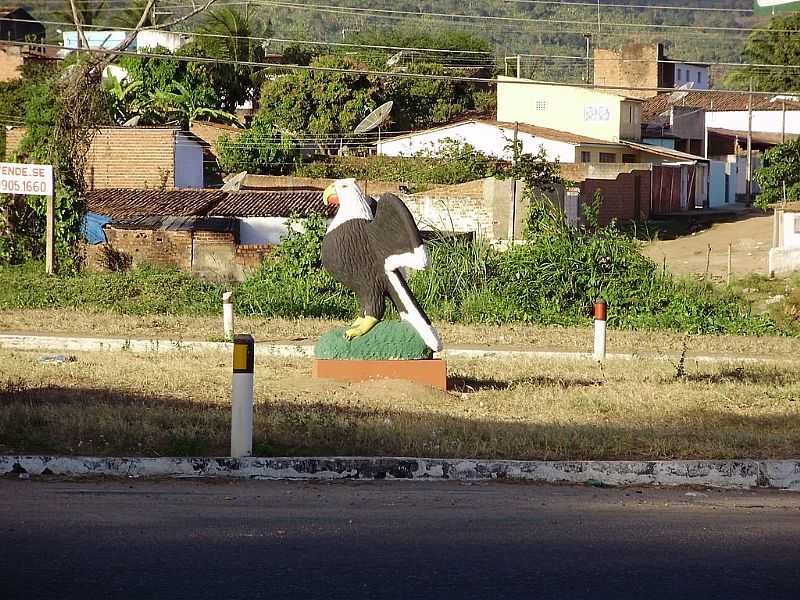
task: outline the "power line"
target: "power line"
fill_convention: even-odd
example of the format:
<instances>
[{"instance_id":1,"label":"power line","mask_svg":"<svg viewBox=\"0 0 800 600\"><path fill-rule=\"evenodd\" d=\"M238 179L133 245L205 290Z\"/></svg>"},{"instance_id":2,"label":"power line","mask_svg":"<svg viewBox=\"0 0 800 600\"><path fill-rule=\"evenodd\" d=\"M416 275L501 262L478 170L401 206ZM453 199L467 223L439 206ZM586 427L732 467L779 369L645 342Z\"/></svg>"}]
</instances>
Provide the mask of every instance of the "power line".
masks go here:
<instances>
[{"instance_id":1,"label":"power line","mask_svg":"<svg viewBox=\"0 0 800 600\"><path fill-rule=\"evenodd\" d=\"M622 4L594 2L577 2L553 0L498 0L501 2L510 3L539 5L580 6L595 8L599 5L600 7L607 8L641 9L648 10L670 10L700 12L724 12L728 13L732 12L753 13L752 9L744 9L712 7L665 5Z\"/></svg>"},{"instance_id":2,"label":"power line","mask_svg":"<svg viewBox=\"0 0 800 600\"><path fill-rule=\"evenodd\" d=\"M316 72L371 76L382 78L402 78L447 81L494 85L547 85L559 87L580 87L606 91L617 90L667 92L674 92L676 88L658 87L636 87L625 85L602 85L508 78L500 80L494 78L413 73L398 71L379 71L367 69L350 69L309 65L288 65L253 61L231 60L208 57L184 56L122 50L99 50L80 48L72 51L87 53L97 53L115 56L128 56L166 60L173 60L203 64L232 64L244 66L270 68L275 70ZM773 95L783 93L791 95L790 91L761 92L746 90L699 90L691 90L696 93L717 93L734 94ZM6 45L29 46L27 42L9 41ZM37 44L38 47L58 49L63 48L52 44Z\"/></svg>"},{"instance_id":3,"label":"power line","mask_svg":"<svg viewBox=\"0 0 800 600\"><path fill-rule=\"evenodd\" d=\"M624 23L614 22L586 21L563 19L548 19L492 15L480 15L457 13L445 13L391 9L364 8L360 7L281 2L272 0L252 0L249 4L274 7L324 12L338 12L346 14L363 16L414 17L430 17L484 21L496 21L518 23L531 23L577 25L592 28L599 25L645 29L671 29L749 33L759 31L767 31L785 33L800 33L800 30L784 30L764 28L752 28L717 26L705 26L674 24ZM242 4L242 2L222 4Z\"/></svg>"},{"instance_id":4,"label":"power line","mask_svg":"<svg viewBox=\"0 0 800 600\"><path fill-rule=\"evenodd\" d=\"M258 41L277 41L282 43L301 44L305 43L355 48L432 53L439 52L450 54L465 54L486 55L491 53L484 51L479 51L423 48L328 42L315 42L282 38L247 36L228 36L220 34L204 33L166 32L188 37ZM711 62L686 59L661 59L659 63L670 64L699 63L705 65L732 68L763 69L799 69L800 65L774 65L762 63ZM515 54L505 58L526 57L534 59L566 61L570 60L586 62L588 57L581 55ZM651 59L618 57L600 58L590 57L588 60L594 63L603 61L616 62L651 62ZM479 62L474 63L464 62L464 66L476 68L497 66L498 63ZM462 64L461 59L436 59L437 63L456 66ZM72 25L72 23L61 21L39 21L42 23L52 25ZM84 29L108 30L103 25L84 25ZM288 66L274 63L258 63L275 68ZM159 55L166 59L180 59L178 55ZM125 32L134 31L134 28L113 28ZM60 46L49 45L58 49L77 50ZM15 21L11 18L0 17L0 21ZM21 45L32 45L22 41ZM139 56L145 56L140 52L135 54ZM528 65L532 61L525 61ZM226 61L233 63L238 61ZM147 29L142 31L152 31Z\"/></svg>"}]
</instances>

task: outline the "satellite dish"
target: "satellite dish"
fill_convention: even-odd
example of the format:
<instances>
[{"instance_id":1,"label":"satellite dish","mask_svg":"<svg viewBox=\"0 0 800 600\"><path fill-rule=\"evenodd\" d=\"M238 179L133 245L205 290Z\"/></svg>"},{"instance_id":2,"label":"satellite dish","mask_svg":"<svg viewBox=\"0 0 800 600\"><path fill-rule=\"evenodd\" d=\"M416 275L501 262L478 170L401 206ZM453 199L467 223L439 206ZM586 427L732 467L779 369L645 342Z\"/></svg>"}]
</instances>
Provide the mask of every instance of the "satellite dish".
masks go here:
<instances>
[{"instance_id":1,"label":"satellite dish","mask_svg":"<svg viewBox=\"0 0 800 600\"><path fill-rule=\"evenodd\" d=\"M386 121L390 114L393 105L393 101L388 101L374 110L363 119L354 130L355 134L365 133L373 130L381 126Z\"/></svg>"},{"instance_id":2,"label":"satellite dish","mask_svg":"<svg viewBox=\"0 0 800 600\"><path fill-rule=\"evenodd\" d=\"M141 118L141 115L135 115L135 116L129 119L124 123L123 123L122 127L137 127Z\"/></svg>"},{"instance_id":3,"label":"satellite dish","mask_svg":"<svg viewBox=\"0 0 800 600\"><path fill-rule=\"evenodd\" d=\"M401 50L388 59L386 63L386 67L394 67L398 65L402 57L403 53Z\"/></svg>"},{"instance_id":4,"label":"satellite dish","mask_svg":"<svg viewBox=\"0 0 800 600\"><path fill-rule=\"evenodd\" d=\"M681 101L687 97L690 89L694 87L694 82L688 82L678 87L677 90L679 91L674 92L669 95L669 101L671 104L675 104Z\"/></svg>"}]
</instances>

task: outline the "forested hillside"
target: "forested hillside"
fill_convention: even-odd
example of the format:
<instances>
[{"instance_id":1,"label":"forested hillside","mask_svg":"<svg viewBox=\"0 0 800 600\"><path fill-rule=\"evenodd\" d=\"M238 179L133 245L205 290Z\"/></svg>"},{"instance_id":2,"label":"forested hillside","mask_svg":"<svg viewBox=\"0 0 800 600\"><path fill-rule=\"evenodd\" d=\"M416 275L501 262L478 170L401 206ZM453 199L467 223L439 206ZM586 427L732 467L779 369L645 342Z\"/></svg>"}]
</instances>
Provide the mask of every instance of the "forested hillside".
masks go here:
<instances>
[{"instance_id":1,"label":"forested hillside","mask_svg":"<svg viewBox=\"0 0 800 600\"><path fill-rule=\"evenodd\" d=\"M279 51L291 44L290 40L382 45L398 45L398 37L413 46L415 34L454 30L485 38L490 53L472 55L475 65L491 65L503 69L503 57L519 54L556 56L560 58L522 56L523 75L578 80L582 75L585 66L576 58L585 54L585 33L591 34L591 43L598 47L617 47L629 41L657 41L666 43L670 57L692 61L738 62L748 32L731 30L750 27L763 22L752 17L752 0L695 0L690 4L675 0L604 0L600 5L584 0L561 2L545 0L304 0L296 2L256 0L246 4L268 28L275 39L269 47ZM89 21L100 26L124 22L126 7L144 4L142 0L78 0ZM68 5L62 0L35 0L29 3L37 17L65 20L59 13ZM186 0L159 0L157 11L161 20L183 14L193 5ZM232 5L242 7L244 3L219 0L217 6ZM49 29L54 37L59 26L53 25ZM413 55L399 57L405 61L413 60ZM721 81L723 72L717 71L715 79ZM386 59L395 52L385 50Z\"/></svg>"}]
</instances>

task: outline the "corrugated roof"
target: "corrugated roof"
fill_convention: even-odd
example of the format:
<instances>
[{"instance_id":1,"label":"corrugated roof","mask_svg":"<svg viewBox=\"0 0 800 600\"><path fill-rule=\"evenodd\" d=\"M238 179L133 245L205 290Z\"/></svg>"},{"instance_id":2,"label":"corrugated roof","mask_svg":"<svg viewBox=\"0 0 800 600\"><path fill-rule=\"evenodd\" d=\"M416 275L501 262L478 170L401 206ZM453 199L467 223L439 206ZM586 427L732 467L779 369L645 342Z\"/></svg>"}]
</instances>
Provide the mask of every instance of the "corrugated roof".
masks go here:
<instances>
[{"instance_id":1,"label":"corrugated roof","mask_svg":"<svg viewBox=\"0 0 800 600\"><path fill-rule=\"evenodd\" d=\"M650 122L658 119L660 115L668 111L671 106L683 106L701 108L707 111L747 111L749 94L740 94L718 91L689 91L684 98L677 100L672 100L673 93L660 94L645 100L642 106L642 123ZM753 94L752 110L763 111L769 111L782 110L783 103L781 101L769 102L776 94ZM786 101L786 110L800 110L800 102Z\"/></svg>"},{"instance_id":2,"label":"corrugated roof","mask_svg":"<svg viewBox=\"0 0 800 600\"><path fill-rule=\"evenodd\" d=\"M132 217L159 216L203 216L226 196L224 192L204 190L151 190L110 188L90 191L86 193L87 210L108 216L115 220Z\"/></svg>"},{"instance_id":3,"label":"corrugated roof","mask_svg":"<svg viewBox=\"0 0 800 600\"><path fill-rule=\"evenodd\" d=\"M288 190L290 191L240 192L231 192L208 214L216 216L253 217L284 217L297 216L304 217L314 213L330 216L335 215L335 207L325 205L322 201L322 192L314 190Z\"/></svg>"},{"instance_id":4,"label":"corrugated roof","mask_svg":"<svg viewBox=\"0 0 800 600\"><path fill-rule=\"evenodd\" d=\"M652 145L627 141L620 142L626 146L633 149L655 155L679 161L701 161L708 162L705 158L676 150L659 146Z\"/></svg>"},{"instance_id":5,"label":"corrugated roof","mask_svg":"<svg viewBox=\"0 0 800 600\"><path fill-rule=\"evenodd\" d=\"M753 131L751 135L753 143L766 144L774 144L776 145L781 143L781 133L759 132ZM745 141L749 132L742 130L732 130L720 128L708 128L709 134L715 134L731 138L737 137ZM800 135L796 134L786 133L785 137L787 141L797 139Z\"/></svg>"},{"instance_id":6,"label":"corrugated roof","mask_svg":"<svg viewBox=\"0 0 800 600\"><path fill-rule=\"evenodd\" d=\"M182 217L286 217L295 216L304 217L314 213L332 217L335 212L335 207L323 205L321 192L314 190L298 190L251 192L225 192L218 190L172 190L103 189L86 192L87 209L92 212L110 217L114 220L115 227L118 222L143 223L145 218ZM154 228L152 220L147 228Z\"/></svg>"}]
</instances>

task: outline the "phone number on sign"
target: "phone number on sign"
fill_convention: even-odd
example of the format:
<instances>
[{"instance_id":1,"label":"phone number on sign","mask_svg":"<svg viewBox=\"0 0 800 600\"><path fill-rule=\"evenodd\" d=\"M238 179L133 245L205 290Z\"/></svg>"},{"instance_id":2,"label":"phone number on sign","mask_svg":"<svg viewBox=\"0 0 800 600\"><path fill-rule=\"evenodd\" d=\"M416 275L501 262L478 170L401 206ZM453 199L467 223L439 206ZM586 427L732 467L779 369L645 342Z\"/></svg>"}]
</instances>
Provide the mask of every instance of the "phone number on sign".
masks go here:
<instances>
[{"instance_id":1,"label":"phone number on sign","mask_svg":"<svg viewBox=\"0 0 800 600\"><path fill-rule=\"evenodd\" d=\"M29 194L44 193L48 191L48 185L46 181L6 179L0 179L0 193Z\"/></svg>"}]
</instances>

